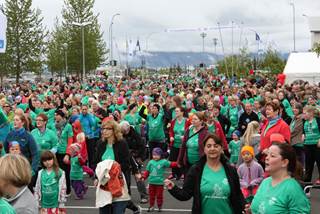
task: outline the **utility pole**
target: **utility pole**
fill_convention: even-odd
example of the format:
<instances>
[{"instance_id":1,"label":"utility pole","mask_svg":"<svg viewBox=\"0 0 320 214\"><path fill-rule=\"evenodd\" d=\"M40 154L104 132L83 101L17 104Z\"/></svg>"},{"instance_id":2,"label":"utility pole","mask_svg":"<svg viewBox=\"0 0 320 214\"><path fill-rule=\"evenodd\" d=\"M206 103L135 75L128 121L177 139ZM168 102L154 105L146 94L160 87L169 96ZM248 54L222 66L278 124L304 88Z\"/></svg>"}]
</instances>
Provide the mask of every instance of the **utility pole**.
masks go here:
<instances>
[{"instance_id":1,"label":"utility pole","mask_svg":"<svg viewBox=\"0 0 320 214\"><path fill-rule=\"evenodd\" d=\"M204 40L207 35L207 34L203 32L203 33L200 34L200 35L202 38L202 51L204 54Z\"/></svg>"}]
</instances>

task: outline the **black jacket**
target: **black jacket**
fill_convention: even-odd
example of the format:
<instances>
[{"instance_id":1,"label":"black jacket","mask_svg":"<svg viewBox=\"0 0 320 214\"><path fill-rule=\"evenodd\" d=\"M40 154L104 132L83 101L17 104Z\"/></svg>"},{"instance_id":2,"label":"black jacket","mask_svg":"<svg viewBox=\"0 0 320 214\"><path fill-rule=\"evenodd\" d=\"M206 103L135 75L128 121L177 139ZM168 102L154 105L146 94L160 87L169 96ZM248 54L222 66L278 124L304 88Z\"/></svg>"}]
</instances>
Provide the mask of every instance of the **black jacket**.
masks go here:
<instances>
[{"instance_id":1,"label":"black jacket","mask_svg":"<svg viewBox=\"0 0 320 214\"><path fill-rule=\"evenodd\" d=\"M201 213L201 198L200 189L201 179L205 163L206 163L206 157L202 157L196 164L191 167L184 181L183 187L182 189L176 186L171 190L169 190L170 194L180 201L186 201L193 197L192 213L197 214ZM245 201L242 193L240 187L239 177L235 168L226 163L226 161L222 161L223 167L224 167L227 178L230 185L230 197L229 197L232 208L234 214L241 214L244 209Z\"/></svg>"},{"instance_id":2,"label":"black jacket","mask_svg":"<svg viewBox=\"0 0 320 214\"><path fill-rule=\"evenodd\" d=\"M230 120L226 117L220 113L217 118L222 128L225 135L227 134L230 128L231 124Z\"/></svg>"},{"instance_id":3,"label":"black jacket","mask_svg":"<svg viewBox=\"0 0 320 214\"><path fill-rule=\"evenodd\" d=\"M136 132L132 126L130 126L130 130L128 134L123 135L123 136L128 144L130 153L131 153L134 158L139 158L143 160L145 159L145 145L140 135Z\"/></svg>"},{"instance_id":4,"label":"black jacket","mask_svg":"<svg viewBox=\"0 0 320 214\"><path fill-rule=\"evenodd\" d=\"M257 114L255 112L251 112L249 115L247 112L243 112L240 117L239 119L238 128L239 132L240 130L241 136L245 133L247 126L250 122L255 121L259 122L259 118ZM242 127L243 126L245 127Z\"/></svg>"},{"instance_id":5,"label":"black jacket","mask_svg":"<svg viewBox=\"0 0 320 214\"><path fill-rule=\"evenodd\" d=\"M129 148L127 142L123 139L113 144L113 148L115 159L115 161L119 163L121 167L122 172L125 174L129 173L130 174L130 161L131 156L129 152ZM97 143L94 162L95 166L100 162L102 161L102 157L106 149L107 142L104 141L100 139ZM134 168L132 169L134 173L138 173L138 169Z\"/></svg>"}]
</instances>

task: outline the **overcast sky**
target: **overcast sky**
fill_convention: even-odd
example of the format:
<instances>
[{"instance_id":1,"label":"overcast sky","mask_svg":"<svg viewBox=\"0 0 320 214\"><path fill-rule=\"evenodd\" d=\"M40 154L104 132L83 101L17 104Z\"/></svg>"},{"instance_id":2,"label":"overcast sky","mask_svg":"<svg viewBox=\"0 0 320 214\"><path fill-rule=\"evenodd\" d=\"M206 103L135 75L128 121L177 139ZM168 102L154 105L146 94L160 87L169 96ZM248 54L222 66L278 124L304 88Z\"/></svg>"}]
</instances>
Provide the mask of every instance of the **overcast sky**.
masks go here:
<instances>
[{"instance_id":1,"label":"overcast sky","mask_svg":"<svg viewBox=\"0 0 320 214\"><path fill-rule=\"evenodd\" d=\"M248 40L249 49L253 52L257 51L257 45L254 31L258 32L259 35L264 44L272 44L274 48L282 52L287 52L293 50L293 10L289 0L227 0L225 1L217 0L106 0L96 0L94 11L100 14L99 19L104 35L105 41L109 44L108 28L113 14L120 13L121 15L116 17L114 21L113 30L117 48L121 50L125 50L125 45L126 37L136 41L139 37L142 48L145 49L147 35L155 31L148 39L148 49L152 51L202 51L202 39L199 32L174 32L168 33L164 32L165 29L180 28L192 29L202 27L216 27L218 21L223 26L230 26L233 20L236 26L240 26L243 22L242 46ZM311 16L320 16L320 0L295 0L296 16L296 49L299 51L305 51L310 49L310 34L307 19L301 15L304 14ZM61 11L63 4L63 0L33 0L33 6L41 9L45 24L51 30L56 16L61 17ZM214 52L213 38L218 38L217 52L222 54L221 41L218 29L211 31L207 31L207 36L205 39L205 51ZM222 32L222 39L225 48L225 52L230 53L232 49L231 29L224 29ZM234 52L238 52L239 46L241 28L237 27L234 30ZM261 47L265 47L262 43Z\"/></svg>"}]
</instances>

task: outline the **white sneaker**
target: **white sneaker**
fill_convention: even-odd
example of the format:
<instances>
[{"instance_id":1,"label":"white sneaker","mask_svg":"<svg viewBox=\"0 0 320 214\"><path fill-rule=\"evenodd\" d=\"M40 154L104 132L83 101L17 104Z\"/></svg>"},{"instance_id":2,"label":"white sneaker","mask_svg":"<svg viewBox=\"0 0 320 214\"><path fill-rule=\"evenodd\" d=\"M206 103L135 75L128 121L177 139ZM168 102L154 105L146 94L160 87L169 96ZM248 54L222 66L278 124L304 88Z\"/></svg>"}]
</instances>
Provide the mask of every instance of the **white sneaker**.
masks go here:
<instances>
[{"instance_id":1,"label":"white sneaker","mask_svg":"<svg viewBox=\"0 0 320 214\"><path fill-rule=\"evenodd\" d=\"M141 214L142 212L141 213L142 210L140 206L138 205L137 204L138 210L132 213L135 214Z\"/></svg>"}]
</instances>

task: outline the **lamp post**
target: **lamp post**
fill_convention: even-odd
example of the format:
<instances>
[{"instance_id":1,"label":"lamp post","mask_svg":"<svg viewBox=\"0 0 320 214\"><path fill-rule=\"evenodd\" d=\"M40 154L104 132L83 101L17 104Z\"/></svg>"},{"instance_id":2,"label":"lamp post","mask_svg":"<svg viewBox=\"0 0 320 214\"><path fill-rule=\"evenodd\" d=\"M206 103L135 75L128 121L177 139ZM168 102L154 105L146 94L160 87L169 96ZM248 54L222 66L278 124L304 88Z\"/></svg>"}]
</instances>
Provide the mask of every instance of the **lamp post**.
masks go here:
<instances>
[{"instance_id":1,"label":"lamp post","mask_svg":"<svg viewBox=\"0 0 320 214\"><path fill-rule=\"evenodd\" d=\"M65 55L65 79L67 77L68 69L67 54L68 44L67 43L63 43L63 47Z\"/></svg>"},{"instance_id":2,"label":"lamp post","mask_svg":"<svg viewBox=\"0 0 320 214\"><path fill-rule=\"evenodd\" d=\"M295 31L295 6L294 2L291 2L290 5L292 6L293 12L293 35L294 49L293 51L296 52L296 40L295 36L296 38Z\"/></svg>"},{"instance_id":3,"label":"lamp post","mask_svg":"<svg viewBox=\"0 0 320 214\"><path fill-rule=\"evenodd\" d=\"M217 54L216 49L218 43L218 39L217 38L213 38L214 52L216 54Z\"/></svg>"},{"instance_id":4,"label":"lamp post","mask_svg":"<svg viewBox=\"0 0 320 214\"><path fill-rule=\"evenodd\" d=\"M121 14L117 13L113 15L111 19L111 22L109 27L110 43L110 62L113 62L113 34L112 29L113 21L115 17L120 15ZM112 63L111 66L113 66Z\"/></svg>"},{"instance_id":5,"label":"lamp post","mask_svg":"<svg viewBox=\"0 0 320 214\"><path fill-rule=\"evenodd\" d=\"M204 54L204 40L207 35L207 34L203 32L203 33L200 34L200 35L202 38L202 51Z\"/></svg>"},{"instance_id":6,"label":"lamp post","mask_svg":"<svg viewBox=\"0 0 320 214\"><path fill-rule=\"evenodd\" d=\"M84 80L86 72L85 69L85 50L84 35L84 27L90 24L92 24L92 22L84 22L80 23L76 22L72 22L73 25L81 27L82 41L82 56L83 60L82 58L83 70L83 77L82 77Z\"/></svg>"}]
</instances>

